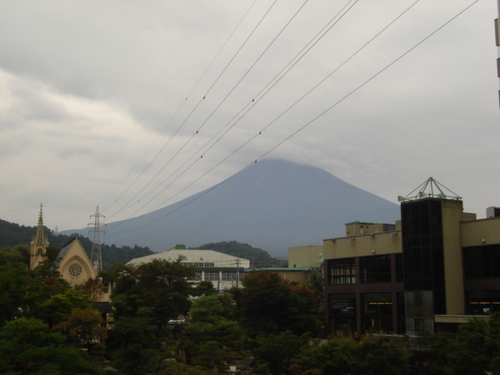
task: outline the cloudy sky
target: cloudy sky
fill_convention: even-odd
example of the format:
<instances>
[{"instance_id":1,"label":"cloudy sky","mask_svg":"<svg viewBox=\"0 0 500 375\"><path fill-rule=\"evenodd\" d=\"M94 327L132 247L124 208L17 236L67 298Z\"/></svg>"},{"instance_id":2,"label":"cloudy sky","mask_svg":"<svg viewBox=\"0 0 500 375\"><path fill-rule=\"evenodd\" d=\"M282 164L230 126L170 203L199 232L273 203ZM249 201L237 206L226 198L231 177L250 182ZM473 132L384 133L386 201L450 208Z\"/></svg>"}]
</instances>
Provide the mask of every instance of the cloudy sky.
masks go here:
<instances>
[{"instance_id":1,"label":"cloudy sky","mask_svg":"<svg viewBox=\"0 0 500 375\"><path fill-rule=\"evenodd\" d=\"M486 206L500 205L500 117L493 22L498 13L496 0L380 0L376 1L272 0L64 1L32 1L0 2L0 219L25 225L36 225L40 202L44 204L45 225L61 230L86 227L98 205L107 223L147 213L216 184L261 158L279 158L322 168L349 183L394 202L431 176L464 198L465 210L484 218Z\"/></svg>"}]
</instances>

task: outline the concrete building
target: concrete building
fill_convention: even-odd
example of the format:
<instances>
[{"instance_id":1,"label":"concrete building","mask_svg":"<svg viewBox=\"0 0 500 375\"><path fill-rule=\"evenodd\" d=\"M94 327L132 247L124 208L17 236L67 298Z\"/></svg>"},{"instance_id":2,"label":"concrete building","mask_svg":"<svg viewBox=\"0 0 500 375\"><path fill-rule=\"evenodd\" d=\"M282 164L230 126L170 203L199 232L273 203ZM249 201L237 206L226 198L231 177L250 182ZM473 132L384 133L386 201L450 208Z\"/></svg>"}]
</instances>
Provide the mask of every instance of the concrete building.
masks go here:
<instances>
[{"instance_id":1,"label":"concrete building","mask_svg":"<svg viewBox=\"0 0 500 375\"><path fill-rule=\"evenodd\" d=\"M194 266L196 269L196 274L193 281L197 282L206 280L211 281L216 289L221 291L230 289L233 286L238 285L244 269L250 267L250 260L229 255L211 250L198 250L188 249L183 245L177 245L167 250L159 253L133 259L126 264L138 265L152 261L154 259L163 259L169 261L176 261L179 257L183 257L181 263L187 266Z\"/></svg>"},{"instance_id":2,"label":"concrete building","mask_svg":"<svg viewBox=\"0 0 500 375\"><path fill-rule=\"evenodd\" d=\"M405 197L400 197L401 207L401 220L393 224L354 222L346 224L346 236L324 240L323 244L326 321L329 332L350 330L359 334L369 331L414 335L421 331L455 331L458 324L467 322L472 317L487 317L491 312L500 311L500 217L494 208L488 209L489 218L477 220L476 215L463 212L463 203L461 198L431 178Z\"/></svg>"}]
</instances>

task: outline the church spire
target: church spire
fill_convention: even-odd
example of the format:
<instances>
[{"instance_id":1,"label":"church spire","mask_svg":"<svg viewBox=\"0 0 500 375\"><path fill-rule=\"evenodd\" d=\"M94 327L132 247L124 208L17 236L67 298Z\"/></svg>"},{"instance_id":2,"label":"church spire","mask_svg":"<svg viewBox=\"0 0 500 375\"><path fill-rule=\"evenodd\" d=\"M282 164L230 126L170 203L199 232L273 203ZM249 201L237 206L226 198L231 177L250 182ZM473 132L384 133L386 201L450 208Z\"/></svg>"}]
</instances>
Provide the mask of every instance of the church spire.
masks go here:
<instances>
[{"instance_id":1,"label":"church spire","mask_svg":"<svg viewBox=\"0 0 500 375\"><path fill-rule=\"evenodd\" d=\"M37 229L36 233L31 243L30 256L30 268L33 269L40 263L45 260L46 250L49 244L46 238L45 238L43 222L43 204L40 204L40 210Z\"/></svg>"},{"instance_id":2,"label":"church spire","mask_svg":"<svg viewBox=\"0 0 500 375\"><path fill-rule=\"evenodd\" d=\"M44 246L45 244L45 240L43 222L43 213L42 208L43 210L43 204L40 204L40 211L39 215L37 231L33 241L36 246Z\"/></svg>"}]
</instances>

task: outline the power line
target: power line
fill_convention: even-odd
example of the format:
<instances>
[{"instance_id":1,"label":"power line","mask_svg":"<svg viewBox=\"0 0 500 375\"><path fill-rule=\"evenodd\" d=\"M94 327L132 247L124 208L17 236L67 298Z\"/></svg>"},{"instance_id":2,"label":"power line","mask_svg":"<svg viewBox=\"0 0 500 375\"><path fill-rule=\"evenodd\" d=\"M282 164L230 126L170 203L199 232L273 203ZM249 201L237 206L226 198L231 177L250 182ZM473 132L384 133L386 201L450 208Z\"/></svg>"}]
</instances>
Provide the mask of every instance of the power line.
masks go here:
<instances>
[{"instance_id":1,"label":"power line","mask_svg":"<svg viewBox=\"0 0 500 375\"><path fill-rule=\"evenodd\" d=\"M204 71L188 93L185 99L181 101L181 102L162 130L125 177L120 184L118 184L110 195L112 196L119 186L121 186L127 178L136 168L160 137L184 105L193 92L203 79L235 33L254 6L257 0L254 0L243 16L228 37L222 46ZM138 179L142 177L146 171L170 142L187 120L187 118L169 139L169 140L160 150L147 165L130 185L122 192L118 198L105 208L105 210L110 208L121 199L138 180ZM201 101L194 107L197 108Z\"/></svg>"},{"instance_id":2,"label":"power line","mask_svg":"<svg viewBox=\"0 0 500 375\"><path fill-rule=\"evenodd\" d=\"M148 166L152 163L176 135L178 132L185 124L201 103L208 95L215 85L226 71L261 24L267 16L278 0L274 0L274 1L257 23L239 48L226 65L222 71L196 105L163 147L153 160ZM184 148L201 129L206 124L204 123L191 136L166 164L148 181L144 187L139 190L128 202L112 215L112 217L124 209L159 175L164 169Z\"/></svg>"},{"instance_id":3,"label":"power line","mask_svg":"<svg viewBox=\"0 0 500 375\"><path fill-rule=\"evenodd\" d=\"M380 75L399 61L422 44L465 12L478 2L480 0L476 0L469 5L417 43L373 75L330 106L305 124L297 130L292 133L257 158L252 163L248 164L232 175L219 183L197 195L174 210L158 218L143 225L135 230L148 226L169 216L200 198L229 180L242 171L260 160L287 141L316 121L359 90ZM192 182L189 186L203 177L224 161L231 156L243 146L239 148L196 180ZM411 8L415 3L410 6Z\"/></svg>"},{"instance_id":4,"label":"power line","mask_svg":"<svg viewBox=\"0 0 500 375\"><path fill-rule=\"evenodd\" d=\"M257 95L258 97L267 87L267 90L257 101L253 100L245 105L233 118L200 148L199 152L210 143L215 138L243 111L250 106L238 120L230 127L211 145L204 151L204 154L209 151L212 147L220 141L224 135L236 125L249 111L259 101L305 56L343 17L348 13L359 0L351 0L336 14L330 20L306 45L299 53L295 55L293 59L273 78L270 81ZM205 121L199 129L186 141L184 145L173 158L169 160L153 178L156 178L159 174L177 155L184 147L198 132L203 126L245 77L288 26L306 4L309 0L306 0L255 61L252 65L217 107ZM130 217L136 214L158 196L195 164L201 159L198 159L193 162L179 175L151 199L141 207L131 214ZM143 197L143 199L164 184L172 176L170 175ZM192 156L173 172L175 174L186 164L196 156L196 152ZM288 66L286 72L276 79ZM290 63L297 59L293 64Z\"/></svg>"}]
</instances>

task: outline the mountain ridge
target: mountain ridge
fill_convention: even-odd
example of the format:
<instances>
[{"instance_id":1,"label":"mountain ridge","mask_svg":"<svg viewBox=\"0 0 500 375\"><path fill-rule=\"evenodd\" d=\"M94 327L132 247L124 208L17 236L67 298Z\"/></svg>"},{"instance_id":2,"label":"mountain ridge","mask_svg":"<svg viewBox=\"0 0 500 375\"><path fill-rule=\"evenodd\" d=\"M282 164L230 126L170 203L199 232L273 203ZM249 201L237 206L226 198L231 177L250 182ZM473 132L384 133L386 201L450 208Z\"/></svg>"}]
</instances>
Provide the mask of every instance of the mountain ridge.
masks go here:
<instances>
[{"instance_id":1,"label":"mountain ridge","mask_svg":"<svg viewBox=\"0 0 500 375\"><path fill-rule=\"evenodd\" d=\"M321 169L276 159L265 159L242 171L220 184L173 204L133 219L108 224L108 228L119 224L116 233L110 230L106 233L106 243L125 244L141 243L155 251L162 251L176 244L184 244L189 247L195 247L205 243L228 241L237 241L264 249L274 256L286 258L287 248L305 245L321 245L323 239L344 236L344 223L355 221L363 221L392 223L399 219L399 206L347 183ZM84 233L84 229L64 231L64 233Z\"/></svg>"}]
</instances>

